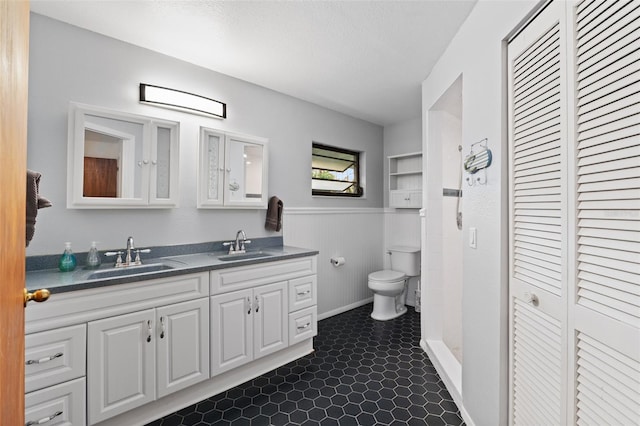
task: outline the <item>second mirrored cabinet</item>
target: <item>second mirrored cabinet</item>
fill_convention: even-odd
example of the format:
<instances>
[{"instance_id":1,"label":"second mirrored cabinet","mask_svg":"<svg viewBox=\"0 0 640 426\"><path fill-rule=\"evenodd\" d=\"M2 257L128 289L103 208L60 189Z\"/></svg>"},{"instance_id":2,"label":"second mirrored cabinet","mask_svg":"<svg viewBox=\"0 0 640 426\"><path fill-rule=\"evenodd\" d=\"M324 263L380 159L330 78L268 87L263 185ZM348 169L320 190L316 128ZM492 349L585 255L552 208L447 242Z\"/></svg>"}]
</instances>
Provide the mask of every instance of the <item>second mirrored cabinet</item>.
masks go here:
<instances>
[{"instance_id":1,"label":"second mirrored cabinet","mask_svg":"<svg viewBox=\"0 0 640 426\"><path fill-rule=\"evenodd\" d=\"M200 154L198 176L198 208L219 208L223 207L242 208L267 208L268 174L268 140L264 138L227 132L208 128L200 127Z\"/></svg>"}]
</instances>

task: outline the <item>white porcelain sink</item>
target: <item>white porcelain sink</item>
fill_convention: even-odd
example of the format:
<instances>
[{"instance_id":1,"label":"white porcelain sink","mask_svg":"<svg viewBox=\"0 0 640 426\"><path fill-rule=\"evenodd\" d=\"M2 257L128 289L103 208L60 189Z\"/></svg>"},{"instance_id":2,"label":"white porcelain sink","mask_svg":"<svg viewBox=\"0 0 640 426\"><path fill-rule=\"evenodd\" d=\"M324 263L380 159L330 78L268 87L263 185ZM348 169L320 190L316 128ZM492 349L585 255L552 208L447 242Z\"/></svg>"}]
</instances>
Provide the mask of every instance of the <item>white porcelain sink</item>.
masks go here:
<instances>
[{"instance_id":1,"label":"white porcelain sink","mask_svg":"<svg viewBox=\"0 0 640 426\"><path fill-rule=\"evenodd\" d=\"M96 271L87 276L88 280L111 278L135 275L144 273L155 272L165 270L173 269L172 266L162 263L156 263L154 264L145 264L136 266L132 266L120 268L114 268Z\"/></svg>"},{"instance_id":2,"label":"white porcelain sink","mask_svg":"<svg viewBox=\"0 0 640 426\"><path fill-rule=\"evenodd\" d=\"M225 255L217 256L217 259L221 261L232 261L247 260L267 257L274 256L270 253L258 251L256 252L251 252L235 254L229 254Z\"/></svg>"}]
</instances>

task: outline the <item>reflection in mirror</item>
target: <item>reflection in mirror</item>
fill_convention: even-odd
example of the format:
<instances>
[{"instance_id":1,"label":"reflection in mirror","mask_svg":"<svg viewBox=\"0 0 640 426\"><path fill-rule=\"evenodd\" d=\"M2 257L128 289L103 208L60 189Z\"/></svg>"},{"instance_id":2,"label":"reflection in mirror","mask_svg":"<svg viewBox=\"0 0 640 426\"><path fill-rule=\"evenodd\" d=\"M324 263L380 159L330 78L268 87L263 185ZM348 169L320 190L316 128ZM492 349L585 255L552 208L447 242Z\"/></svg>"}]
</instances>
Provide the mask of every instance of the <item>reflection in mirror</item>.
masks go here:
<instances>
[{"instance_id":1,"label":"reflection in mirror","mask_svg":"<svg viewBox=\"0 0 640 426\"><path fill-rule=\"evenodd\" d=\"M243 156L245 160L245 177L246 187L245 198L262 198L262 155L263 151L262 146L259 146L246 144L245 147Z\"/></svg>"},{"instance_id":2,"label":"reflection in mirror","mask_svg":"<svg viewBox=\"0 0 640 426\"><path fill-rule=\"evenodd\" d=\"M231 196L231 200L258 199L262 198L262 183L263 173L262 166L263 146L249 143L232 140L228 147L229 152L228 157L228 166L229 176L228 189Z\"/></svg>"},{"instance_id":3,"label":"reflection in mirror","mask_svg":"<svg viewBox=\"0 0 640 426\"><path fill-rule=\"evenodd\" d=\"M68 207L91 208L102 207L106 208L119 207L170 207L175 205L177 200L178 146L178 123L71 103L69 118L68 189Z\"/></svg>"}]
</instances>

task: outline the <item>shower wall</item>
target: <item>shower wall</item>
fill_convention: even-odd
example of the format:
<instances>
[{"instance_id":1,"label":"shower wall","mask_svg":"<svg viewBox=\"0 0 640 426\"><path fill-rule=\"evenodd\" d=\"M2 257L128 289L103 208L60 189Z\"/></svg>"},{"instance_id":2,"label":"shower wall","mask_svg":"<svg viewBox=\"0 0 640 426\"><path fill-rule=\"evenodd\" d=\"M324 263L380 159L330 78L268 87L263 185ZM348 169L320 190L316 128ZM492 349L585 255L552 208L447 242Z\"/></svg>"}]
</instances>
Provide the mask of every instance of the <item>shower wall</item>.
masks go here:
<instances>
[{"instance_id":1,"label":"shower wall","mask_svg":"<svg viewBox=\"0 0 640 426\"><path fill-rule=\"evenodd\" d=\"M458 229L456 219L459 200L461 209L464 198L459 199L455 196L444 196L444 189L455 190L464 189L460 184L460 159L461 153L458 148L462 144L461 135L461 120L457 116L445 111L440 112L442 144L442 186L443 190L442 205L442 279L443 285L442 302L443 306L442 317L442 340L459 362L462 363L462 254L462 230Z\"/></svg>"},{"instance_id":2,"label":"shower wall","mask_svg":"<svg viewBox=\"0 0 640 426\"><path fill-rule=\"evenodd\" d=\"M462 144L462 76L459 76L428 111L425 123L426 133L425 146L428 153L426 165L426 190L427 206L424 224L425 232L423 250L423 289L422 296L423 314L421 343L431 358L454 398L461 402L463 361L462 356L462 336L463 250L462 231L458 230L456 221L457 193L460 186L460 152L457 147ZM463 216L463 230L465 225Z\"/></svg>"}]
</instances>

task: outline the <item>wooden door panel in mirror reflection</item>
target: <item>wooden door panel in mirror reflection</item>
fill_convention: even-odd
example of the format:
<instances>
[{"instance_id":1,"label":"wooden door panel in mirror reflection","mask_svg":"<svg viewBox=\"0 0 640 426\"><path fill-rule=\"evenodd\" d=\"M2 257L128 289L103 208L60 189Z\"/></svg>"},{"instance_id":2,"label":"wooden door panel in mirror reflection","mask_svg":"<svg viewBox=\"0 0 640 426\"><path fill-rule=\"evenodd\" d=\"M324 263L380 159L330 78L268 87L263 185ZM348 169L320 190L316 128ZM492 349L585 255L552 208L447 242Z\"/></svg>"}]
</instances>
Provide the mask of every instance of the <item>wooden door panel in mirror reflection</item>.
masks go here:
<instances>
[{"instance_id":1,"label":"wooden door panel in mirror reflection","mask_svg":"<svg viewBox=\"0 0 640 426\"><path fill-rule=\"evenodd\" d=\"M118 197L118 169L117 160L115 159L88 157L84 157L84 170L83 197L109 197L113 198Z\"/></svg>"}]
</instances>

